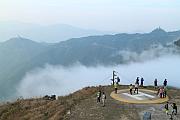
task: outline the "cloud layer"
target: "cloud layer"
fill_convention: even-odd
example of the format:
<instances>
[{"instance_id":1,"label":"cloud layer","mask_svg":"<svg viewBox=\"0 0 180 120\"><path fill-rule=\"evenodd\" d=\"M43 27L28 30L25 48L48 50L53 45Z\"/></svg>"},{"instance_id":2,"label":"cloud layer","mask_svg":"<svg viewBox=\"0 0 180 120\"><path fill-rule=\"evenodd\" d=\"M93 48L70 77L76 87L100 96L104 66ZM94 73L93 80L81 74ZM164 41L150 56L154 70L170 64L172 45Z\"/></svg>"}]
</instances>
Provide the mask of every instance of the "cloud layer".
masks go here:
<instances>
[{"instance_id":1,"label":"cloud layer","mask_svg":"<svg viewBox=\"0 0 180 120\"><path fill-rule=\"evenodd\" d=\"M135 80L137 76L142 77L144 77L146 86L147 85L152 85L155 78L157 78L160 85L166 77L168 80L168 84L172 86L179 87L180 89L180 74L177 73L180 69L180 56L176 55L168 55L166 56L160 57L149 61L138 63L134 63L123 65L114 66L108 67L103 66L93 67L86 67L82 65L78 64L71 67L66 68L61 66L55 66L47 65L43 68L39 68L27 73L25 77L22 80L17 88L17 96L30 97L38 96L42 96L48 94L50 94L65 95L75 91L83 87L89 86L104 85L111 84L112 70L116 70L121 79L121 84L127 84L134 83Z\"/></svg>"}]
</instances>

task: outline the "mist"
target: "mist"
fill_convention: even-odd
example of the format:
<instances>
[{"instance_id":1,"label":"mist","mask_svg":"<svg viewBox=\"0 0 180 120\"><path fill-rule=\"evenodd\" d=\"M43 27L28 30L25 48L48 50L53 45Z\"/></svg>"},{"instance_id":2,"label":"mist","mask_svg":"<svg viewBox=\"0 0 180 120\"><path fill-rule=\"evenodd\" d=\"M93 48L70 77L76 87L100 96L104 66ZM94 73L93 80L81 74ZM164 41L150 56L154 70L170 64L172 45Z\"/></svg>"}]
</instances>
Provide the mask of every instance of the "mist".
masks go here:
<instances>
[{"instance_id":1,"label":"mist","mask_svg":"<svg viewBox=\"0 0 180 120\"><path fill-rule=\"evenodd\" d=\"M132 62L128 64L123 64L115 66L111 66L105 67L106 66L88 67L84 66L80 64L77 64L70 67L57 66L47 65L43 68L37 68L27 73L21 81L17 88L17 96L29 97L42 96L47 94L66 95L84 87L88 86L109 85L111 84L112 71L114 70L117 71L119 76L121 80L121 84L127 84L134 83L137 76L145 78L145 85L153 85L154 78L158 78L158 84L161 85L166 77L168 81L168 85L180 88L180 76L179 72L180 66L180 55L166 55L159 57L141 62Z\"/></svg>"}]
</instances>

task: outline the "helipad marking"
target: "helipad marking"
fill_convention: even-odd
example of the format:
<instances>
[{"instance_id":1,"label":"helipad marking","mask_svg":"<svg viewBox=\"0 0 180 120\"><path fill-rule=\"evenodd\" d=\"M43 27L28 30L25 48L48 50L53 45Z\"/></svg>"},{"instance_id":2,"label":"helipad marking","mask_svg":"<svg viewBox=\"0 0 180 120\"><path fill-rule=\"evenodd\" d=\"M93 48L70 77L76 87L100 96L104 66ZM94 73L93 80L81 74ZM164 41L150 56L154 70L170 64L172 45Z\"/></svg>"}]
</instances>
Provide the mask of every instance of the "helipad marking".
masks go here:
<instances>
[{"instance_id":1,"label":"helipad marking","mask_svg":"<svg viewBox=\"0 0 180 120\"><path fill-rule=\"evenodd\" d=\"M129 89L124 89L122 90L118 90L118 92L117 92L118 94L115 94L114 90L110 95L111 97L119 101L126 103L141 104L158 104L166 102L169 100L169 99L168 95L166 98L160 98L156 96L157 91L150 90L146 89L139 89L139 91L144 92L149 92L155 95L154 98L155 99L150 99L150 96L149 99L147 97L143 100L133 99L134 100L126 98L125 98L119 94L127 93L129 93ZM143 98L146 96L144 95L141 97ZM148 96L150 95L148 94L147 94ZM151 98L152 96L150 94ZM137 97L137 94L136 95Z\"/></svg>"},{"instance_id":2,"label":"helipad marking","mask_svg":"<svg viewBox=\"0 0 180 120\"><path fill-rule=\"evenodd\" d=\"M128 93L121 93L127 96L131 97L138 100L143 100L143 98L138 97L140 96L135 95L131 95Z\"/></svg>"},{"instance_id":3,"label":"helipad marking","mask_svg":"<svg viewBox=\"0 0 180 120\"><path fill-rule=\"evenodd\" d=\"M131 95L128 93L121 93L132 98L139 100L143 100L145 99L141 97L145 96L149 98L156 98L153 96L142 92L138 92L140 93L135 95Z\"/></svg>"},{"instance_id":4,"label":"helipad marking","mask_svg":"<svg viewBox=\"0 0 180 120\"><path fill-rule=\"evenodd\" d=\"M140 94L151 98L155 98L156 97L151 95L141 92L139 92Z\"/></svg>"}]
</instances>

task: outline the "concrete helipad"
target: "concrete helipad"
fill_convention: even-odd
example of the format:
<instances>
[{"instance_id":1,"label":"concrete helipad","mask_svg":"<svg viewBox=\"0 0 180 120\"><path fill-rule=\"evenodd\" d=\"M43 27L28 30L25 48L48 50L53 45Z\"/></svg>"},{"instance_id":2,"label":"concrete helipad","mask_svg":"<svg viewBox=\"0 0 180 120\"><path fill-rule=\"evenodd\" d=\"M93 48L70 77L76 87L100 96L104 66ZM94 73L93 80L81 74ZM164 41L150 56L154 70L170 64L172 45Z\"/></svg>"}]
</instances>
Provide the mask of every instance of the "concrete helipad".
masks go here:
<instances>
[{"instance_id":1,"label":"concrete helipad","mask_svg":"<svg viewBox=\"0 0 180 120\"><path fill-rule=\"evenodd\" d=\"M168 95L166 98L158 98L160 97L156 95L157 91L150 90L146 89L139 89L139 93L138 94L134 93L133 94L132 96L129 92L129 89L124 89L122 90L118 90L116 95L115 92L113 92L109 95L113 98L122 102L131 103L146 104L164 103L165 102L169 100L169 99Z\"/></svg>"}]
</instances>

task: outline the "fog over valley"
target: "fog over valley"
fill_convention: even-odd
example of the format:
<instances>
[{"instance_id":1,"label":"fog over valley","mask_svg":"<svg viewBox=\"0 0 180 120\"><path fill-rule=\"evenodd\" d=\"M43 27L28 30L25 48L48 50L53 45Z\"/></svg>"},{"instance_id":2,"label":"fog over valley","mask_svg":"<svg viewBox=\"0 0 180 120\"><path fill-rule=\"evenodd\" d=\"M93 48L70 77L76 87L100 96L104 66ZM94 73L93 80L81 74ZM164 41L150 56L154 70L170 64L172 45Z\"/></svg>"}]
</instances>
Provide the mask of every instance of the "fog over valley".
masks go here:
<instances>
[{"instance_id":1,"label":"fog over valley","mask_svg":"<svg viewBox=\"0 0 180 120\"><path fill-rule=\"evenodd\" d=\"M121 65L105 67L106 66L88 67L79 64L69 67L47 65L43 68L36 69L31 71L27 73L23 79L22 79L17 88L17 96L30 97L38 96L42 96L48 94L66 95L84 87L88 86L109 85L111 84L112 72L113 70L117 71L121 79L121 84L127 84L134 83L137 76L142 77L145 79L145 85L153 85L153 82L156 77L158 80L158 84L161 86L165 78L168 80L168 85L180 88L180 74L178 74L178 72L180 68L180 56L178 55L167 55L157 58L155 58L151 60L143 62L133 63Z\"/></svg>"}]
</instances>

